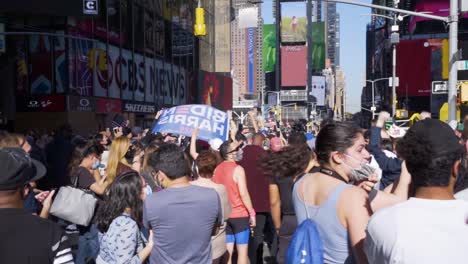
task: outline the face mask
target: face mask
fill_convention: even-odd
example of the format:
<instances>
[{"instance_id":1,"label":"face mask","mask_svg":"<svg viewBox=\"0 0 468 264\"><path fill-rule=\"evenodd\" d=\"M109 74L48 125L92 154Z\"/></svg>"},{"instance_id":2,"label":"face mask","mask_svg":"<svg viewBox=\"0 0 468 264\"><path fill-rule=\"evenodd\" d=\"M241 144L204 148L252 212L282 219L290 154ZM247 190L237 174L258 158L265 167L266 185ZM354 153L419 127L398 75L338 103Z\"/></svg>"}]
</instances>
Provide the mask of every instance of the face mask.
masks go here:
<instances>
[{"instance_id":1,"label":"face mask","mask_svg":"<svg viewBox=\"0 0 468 264\"><path fill-rule=\"evenodd\" d=\"M100 160L97 160L93 166L92 164L92 170L95 170L99 168L100 166Z\"/></svg>"},{"instance_id":2,"label":"face mask","mask_svg":"<svg viewBox=\"0 0 468 264\"><path fill-rule=\"evenodd\" d=\"M351 172L350 176L349 176L351 181L353 182L357 182L368 179L370 175L374 173L375 169L366 163L360 162L355 158L349 155L345 154L344 155L352 159L360 164L359 167L355 168L352 167L345 162L343 164L349 168Z\"/></svg>"}]
</instances>

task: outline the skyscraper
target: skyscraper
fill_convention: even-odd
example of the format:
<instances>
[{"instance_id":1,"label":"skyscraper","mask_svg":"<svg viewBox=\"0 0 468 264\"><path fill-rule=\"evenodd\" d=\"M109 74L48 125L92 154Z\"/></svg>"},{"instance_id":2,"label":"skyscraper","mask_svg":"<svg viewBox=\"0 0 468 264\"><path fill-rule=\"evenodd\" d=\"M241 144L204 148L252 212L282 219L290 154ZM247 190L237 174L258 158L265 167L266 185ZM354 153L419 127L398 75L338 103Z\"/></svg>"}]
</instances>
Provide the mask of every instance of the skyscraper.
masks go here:
<instances>
[{"instance_id":1,"label":"skyscraper","mask_svg":"<svg viewBox=\"0 0 468 264\"><path fill-rule=\"evenodd\" d=\"M265 85L265 80L262 65L262 31L263 21L261 17L261 5L257 4L251 4L246 0L233 0L233 6L235 10L236 19L231 22L231 52L232 67L231 71L233 80L233 100L234 106L243 106L250 107L259 100ZM244 28L239 27L239 9L254 7L258 8L257 16L258 20L256 27Z\"/></svg>"},{"instance_id":2,"label":"skyscraper","mask_svg":"<svg viewBox=\"0 0 468 264\"><path fill-rule=\"evenodd\" d=\"M339 59L339 50L340 45L339 41L340 25L339 27L340 20L339 15L336 8L336 3L332 3L326 2L326 11L325 18L327 25L327 53L330 60L332 66L336 66L340 64Z\"/></svg>"}]
</instances>

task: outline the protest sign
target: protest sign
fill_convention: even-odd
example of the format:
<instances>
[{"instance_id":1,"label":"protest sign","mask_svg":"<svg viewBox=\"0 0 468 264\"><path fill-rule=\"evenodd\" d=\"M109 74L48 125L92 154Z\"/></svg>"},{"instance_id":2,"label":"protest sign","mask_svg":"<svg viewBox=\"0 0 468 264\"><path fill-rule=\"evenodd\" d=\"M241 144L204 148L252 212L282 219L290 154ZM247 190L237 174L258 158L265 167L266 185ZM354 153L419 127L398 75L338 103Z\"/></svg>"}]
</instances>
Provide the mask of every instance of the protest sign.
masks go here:
<instances>
[{"instance_id":1,"label":"protest sign","mask_svg":"<svg viewBox=\"0 0 468 264\"><path fill-rule=\"evenodd\" d=\"M199 129L198 138L202 140L208 141L215 138L218 138L223 141L227 140L229 133L229 119L227 113L207 105L181 105L164 110L152 131L154 133L171 133L188 136L191 136L193 129L197 128Z\"/></svg>"}]
</instances>

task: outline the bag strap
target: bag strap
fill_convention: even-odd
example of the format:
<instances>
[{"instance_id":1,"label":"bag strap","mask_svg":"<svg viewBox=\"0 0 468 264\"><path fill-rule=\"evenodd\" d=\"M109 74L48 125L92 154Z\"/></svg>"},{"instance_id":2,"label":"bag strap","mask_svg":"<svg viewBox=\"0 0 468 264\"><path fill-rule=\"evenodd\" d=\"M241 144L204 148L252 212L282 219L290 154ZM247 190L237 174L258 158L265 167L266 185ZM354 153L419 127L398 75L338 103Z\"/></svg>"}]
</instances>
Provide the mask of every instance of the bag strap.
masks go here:
<instances>
[{"instance_id":1,"label":"bag strap","mask_svg":"<svg viewBox=\"0 0 468 264\"><path fill-rule=\"evenodd\" d=\"M332 170L321 167L319 168L319 172L320 172L327 175L344 182L344 183L348 184L349 182L341 176L341 175L336 172Z\"/></svg>"},{"instance_id":2,"label":"bag strap","mask_svg":"<svg viewBox=\"0 0 468 264\"><path fill-rule=\"evenodd\" d=\"M72 184L73 184L73 187L78 188L79 176L80 175L76 175L74 178L74 180Z\"/></svg>"},{"instance_id":3,"label":"bag strap","mask_svg":"<svg viewBox=\"0 0 468 264\"><path fill-rule=\"evenodd\" d=\"M305 183L304 181L302 186L303 199L304 207L306 214L306 218L309 219L310 219L310 217L308 211L306 199L305 187ZM305 175L308 175L306 174L305 174L300 178L304 178Z\"/></svg>"}]
</instances>

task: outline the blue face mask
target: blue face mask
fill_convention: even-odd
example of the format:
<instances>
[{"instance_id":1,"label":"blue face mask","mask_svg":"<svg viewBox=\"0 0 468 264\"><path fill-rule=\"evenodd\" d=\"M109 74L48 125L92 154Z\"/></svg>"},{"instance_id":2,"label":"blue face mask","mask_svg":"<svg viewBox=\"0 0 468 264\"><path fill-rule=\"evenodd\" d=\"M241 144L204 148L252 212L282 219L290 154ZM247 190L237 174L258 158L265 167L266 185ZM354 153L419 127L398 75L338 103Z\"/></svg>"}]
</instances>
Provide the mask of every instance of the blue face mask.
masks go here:
<instances>
[{"instance_id":1,"label":"blue face mask","mask_svg":"<svg viewBox=\"0 0 468 264\"><path fill-rule=\"evenodd\" d=\"M100 166L100 160L96 161L96 163L92 166L92 170L95 170L99 168Z\"/></svg>"}]
</instances>

